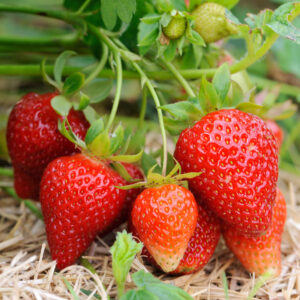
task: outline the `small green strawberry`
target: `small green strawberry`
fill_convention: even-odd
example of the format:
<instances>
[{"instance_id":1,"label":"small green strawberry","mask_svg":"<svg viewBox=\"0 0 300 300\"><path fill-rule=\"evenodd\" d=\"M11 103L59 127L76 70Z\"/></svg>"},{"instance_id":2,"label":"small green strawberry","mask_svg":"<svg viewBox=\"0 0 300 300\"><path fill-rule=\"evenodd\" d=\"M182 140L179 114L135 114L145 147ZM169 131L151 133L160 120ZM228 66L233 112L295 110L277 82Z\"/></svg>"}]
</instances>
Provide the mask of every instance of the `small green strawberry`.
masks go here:
<instances>
[{"instance_id":1,"label":"small green strawberry","mask_svg":"<svg viewBox=\"0 0 300 300\"><path fill-rule=\"evenodd\" d=\"M186 20L184 17L180 16L173 16L171 20L168 25L162 28L164 35L170 39L173 40L179 39L185 32L186 28Z\"/></svg>"}]
</instances>

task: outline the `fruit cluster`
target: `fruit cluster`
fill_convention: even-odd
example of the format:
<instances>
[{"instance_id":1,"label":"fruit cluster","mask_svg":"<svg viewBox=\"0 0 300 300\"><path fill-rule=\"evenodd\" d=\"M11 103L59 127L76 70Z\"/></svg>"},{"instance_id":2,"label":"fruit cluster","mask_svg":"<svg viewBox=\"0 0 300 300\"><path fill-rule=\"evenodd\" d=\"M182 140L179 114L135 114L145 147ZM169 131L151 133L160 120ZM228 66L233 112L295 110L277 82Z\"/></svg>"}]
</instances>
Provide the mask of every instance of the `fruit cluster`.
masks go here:
<instances>
[{"instance_id":1,"label":"fruit cluster","mask_svg":"<svg viewBox=\"0 0 300 300\"><path fill-rule=\"evenodd\" d=\"M273 134L264 121L258 117L235 109L223 109L209 113L193 126L184 130L177 141L174 157L180 165L170 176L165 177L149 172L146 183L130 185L111 165L111 160L100 158L86 150L82 151L60 134L57 123L61 118L51 106L51 99L58 94L28 94L17 103L9 117L7 134L8 146L15 173L15 189L20 197L40 200L51 254L59 269L72 265L88 247L97 235L103 236L128 219L128 229L144 243L143 254L151 264L169 274L185 274L197 271L209 261L218 243L222 232L227 245L250 273L254 272L258 275L270 270L276 276L280 271L280 245L286 214L285 202L281 193L276 187L278 175L278 143ZM81 138L85 137L89 126L83 114L77 111L71 110L66 118L73 132ZM133 179L143 180L144 176L138 167L130 163L122 163L122 166ZM180 185L180 180L185 177L188 181L189 189ZM150 180L150 176L154 177L159 180ZM178 173L179 168L184 174Z\"/></svg>"}]
</instances>

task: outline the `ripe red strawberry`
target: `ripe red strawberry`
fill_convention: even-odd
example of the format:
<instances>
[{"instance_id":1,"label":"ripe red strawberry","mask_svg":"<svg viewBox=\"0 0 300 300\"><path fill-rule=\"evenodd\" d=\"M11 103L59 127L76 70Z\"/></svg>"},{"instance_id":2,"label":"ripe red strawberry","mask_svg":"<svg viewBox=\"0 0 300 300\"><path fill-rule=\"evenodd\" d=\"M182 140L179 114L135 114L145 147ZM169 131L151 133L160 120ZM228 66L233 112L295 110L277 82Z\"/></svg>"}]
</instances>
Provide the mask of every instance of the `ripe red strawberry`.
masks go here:
<instances>
[{"instance_id":1,"label":"ripe red strawberry","mask_svg":"<svg viewBox=\"0 0 300 300\"><path fill-rule=\"evenodd\" d=\"M186 250L183 257L180 262L178 266L171 274L189 274L197 271L204 267L212 256L217 245L220 237L220 224L218 219L213 215L211 211L207 211L203 209L199 204L198 207L198 215L197 224L194 233L190 239ZM146 248L147 247L143 247L142 254L150 263L156 267L160 268L155 261ZM139 237L132 223L129 219L128 226L130 232L139 239Z\"/></svg>"},{"instance_id":2,"label":"ripe red strawberry","mask_svg":"<svg viewBox=\"0 0 300 300\"><path fill-rule=\"evenodd\" d=\"M70 265L87 249L97 234L100 234L107 229L119 214L125 200L126 195L126 191L116 188L116 186L126 185L125 180L117 173L105 164L82 154L77 154L72 156L67 156L59 158L51 162L46 168L41 181L40 198L46 229L48 242L52 258L57 261L57 268L61 269Z\"/></svg>"},{"instance_id":3,"label":"ripe red strawberry","mask_svg":"<svg viewBox=\"0 0 300 300\"><path fill-rule=\"evenodd\" d=\"M189 241L193 234L196 226L198 214L197 205L192 193L186 189L176 184L167 184L167 185L146 189L136 198L131 215L133 224L139 237L162 270L166 272L172 272L178 267L179 263L183 256Z\"/></svg>"},{"instance_id":4,"label":"ripe red strawberry","mask_svg":"<svg viewBox=\"0 0 300 300\"><path fill-rule=\"evenodd\" d=\"M7 129L7 143L9 152L15 172L15 188L18 195L22 198L29 198L38 200L39 192L39 185L42 174L48 163L59 156L68 155L79 151L73 144L60 134L57 127L59 116L51 106L51 99L57 95L57 93L49 93L41 95L34 93L29 93L22 98L14 107L9 117ZM77 136L83 139L89 126L82 112L71 110L68 116L69 123Z\"/></svg>"},{"instance_id":5,"label":"ripe red strawberry","mask_svg":"<svg viewBox=\"0 0 300 300\"><path fill-rule=\"evenodd\" d=\"M277 195L273 211L273 216L271 225L266 234L258 237L248 237L244 236L237 231L236 231L234 227L226 226L223 229L224 238L229 249L233 252L243 265L249 272L255 272L258 276L270 270L274 275L279 275L281 270L281 254L280 250L281 238L283 232L286 215L286 205L285 200L280 190L277 188Z\"/></svg>"},{"instance_id":6,"label":"ripe red strawberry","mask_svg":"<svg viewBox=\"0 0 300 300\"><path fill-rule=\"evenodd\" d=\"M203 172L200 176L189 180L190 186L210 208L214 213L228 223L235 226L239 231L252 235L258 235L266 231L270 224L272 216L272 209L276 195L276 184L278 176L278 153L275 139L263 121L256 116L233 109L223 109L206 115L191 128L185 129L181 134L177 143L174 156L182 166L183 172Z\"/></svg>"},{"instance_id":7,"label":"ripe red strawberry","mask_svg":"<svg viewBox=\"0 0 300 300\"><path fill-rule=\"evenodd\" d=\"M276 140L278 147L279 150L281 146L283 141L283 132L282 130L276 122L272 120L265 120L265 122L267 125L267 126L273 134Z\"/></svg>"}]
</instances>

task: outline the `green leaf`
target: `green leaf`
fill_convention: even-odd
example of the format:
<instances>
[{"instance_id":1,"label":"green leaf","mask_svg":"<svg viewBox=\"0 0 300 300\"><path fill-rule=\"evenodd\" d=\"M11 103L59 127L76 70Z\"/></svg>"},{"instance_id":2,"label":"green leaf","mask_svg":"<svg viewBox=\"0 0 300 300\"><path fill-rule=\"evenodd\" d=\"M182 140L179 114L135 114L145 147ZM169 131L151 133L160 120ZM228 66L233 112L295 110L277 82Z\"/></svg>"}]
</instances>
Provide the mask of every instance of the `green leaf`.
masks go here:
<instances>
[{"instance_id":1,"label":"green leaf","mask_svg":"<svg viewBox=\"0 0 300 300\"><path fill-rule=\"evenodd\" d=\"M142 156L141 163L141 164L144 174L148 174L149 170L156 165L155 169L152 171L158 172L156 173L161 173L162 169L161 168L157 163L157 162L153 157L152 155L148 154L145 152L144 151Z\"/></svg>"},{"instance_id":2,"label":"green leaf","mask_svg":"<svg viewBox=\"0 0 300 300\"><path fill-rule=\"evenodd\" d=\"M85 77L83 73L79 72L76 72L68 77L65 81L64 85L63 86L63 94L67 96L69 96L75 93L83 86Z\"/></svg>"},{"instance_id":3,"label":"green leaf","mask_svg":"<svg viewBox=\"0 0 300 300\"><path fill-rule=\"evenodd\" d=\"M248 102L244 102L237 105L236 109L249 113L254 114L261 117L264 109L263 106L254 103Z\"/></svg>"},{"instance_id":4,"label":"green leaf","mask_svg":"<svg viewBox=\"0 0 300 300\"><path fill-rule=\"evenodd\" d=\"M111 79L96 78L89 84L85 87L84 87L82 91L90 97L90 102L93 103L98 103L107 98L109 95L112 89L113 85L113 80Z\"/></svg>"},{"instance_id":5,"label":"green leaf","mask_svg":"<svg viewBox=\"0 0 300 300\"><path fill-rule=\"evenodd\" d=\"M63 276L62 277L63 281L67 287L72 296L73 299L76 300L80 300L79 296L77 294L74 290L69 281Z\"/></svg>"},{"instance_id":6,"label":"green leaf","mask_svg":"<svg viewBox=\"0 0 300 300\"><path fill-rule=\"evenodd\" d=\"M204 40L199 34L199 33L192 29L188 21L186 32L186 38L192 43L201 46L206 46L206 44Z\"/></svg>"},{"instance_id":7,"label":"green leaf","mask_svg":"<svg viewBox=\"0 0 300 300\"><path fill-rule=\"evenodd\" d=\"M117 237L115 242L111 248L110 251L112 255L112 263L113 273L117 284L118 290L118 294L119 298L122 296L127 275L130 269L132 263L135 257L142 249L143 245L142 243L138 243L134 241L131 234L129 234L124 230L122 233L118 232Z\"/></svg>"},{"instance_id":8,"label":"green leaf","mask_svg":"<svg viewBox=\"0 0 300 300\"><path fill-rule=\"evenodd\" d=\"M201 88L203 89L204 95L207 102L206 103L206 109L209 110L216 110L214 109L218 108L218 104L222 102L214 86L211 82L207 81L203 76L202 84Z\"/></svg>"},{"instance_id":9,"label":"green leaf","mask_svg":"<svg viewBox=\"0 0 300 300\"><path fill-rule=\"evenodd\" d=\"M111 140L110 149L110 153L115 153L120 147L123 142L124 136L124 129L120 124L115 130L112 135Z\"/></svg>"},{"instance_id":10,"label":"green leaf","mask_svg":"<svg viewBox=\"0 0 300 300\"><path fill-rule=\"evenodd\" d=\"M141 22L145 23L146 24L152 24L157 22L160 21L161 17L161 15L155 14L151 14L149 15L144 16L146 17L141 18Z\"/></svg>"},{"instance_id":11,"label":"green leaf","mask_svg":"<svg viewBox=\"0 0 300 300\"><path fill-rule=\"evenodd\" d=\"M186 10L185 0L170 0L173 6L176 10L182 11Z\"/></svg>"},{"instance_id":12,"label":"green leaf","mask_svg":"<svg viewBox=\"0 0 300 300\"><path fill-rule=\"evenodd\" d=\"M90 106L86 107L83 111L85 117L90 124L91 124L99 118L99 116L95 109Z\"/></svg>"},{"instance_id":13,"label":"green leaf","mask_svg":"<svg viewBox=\"0 0 300 300\"><path fill-rule=\"evenodd\" d=\"M87 143L87 147L91 152L93 154L99 157L105 157L109 155L110 153L110 138L108 133L107 130L105 130L101 132L89 143Z\"/></svg>"},{"instance_id":14,"label":"green leaf","mask_svg":"<svg viewBox=\"0 0 300 300\"><path fill-rule=\"evenodd\" d=\"M125 295L122 296L120 300L160 300L155 295L145 289L139 289L137 290L132 290L128 291Z\"/></svg>"},{"instance_id":15,"label":"green leaf","mask_svg":"<svg viewBox=\"0 0 300 300\"><path fill-rule=\"evenodd\" d=\"M79 103L73 103L73 106L75 110L83 110L88 106L90 102L90 98L85 94L81 92L80 93L80 98Z\"/></svg>"},{"instance_id":16,"label":"green leaf","mask_svg":"<svg viewBox=\"0 0 300 300\"><path fill-rule=\"evenodd\" d=\"M231 9L236 5L238 4L239 0L208 0L205 2L212 2L217 3L229 9Z\"/></svg>"},{"instance_id":17,"label":"green leaf","mask_svg":"<svg viewBox=\"0 0 300 300\"><path fill-rule=\"evenodd\" d=\"M101 0L101 13L102 19L107 29L111 30L115 27L117 20L117 10L116 12L117 1L113 0Z\"/></svg>"},{"instance_id":18,"label":"green leaf","mask_svg":"<svg viewBox=\"0 0 300 300\"><path fill-rule=\"evenodd\" d=\"M170 41L169 45L167 47L164 52L164 56L167 61L172 61L176 55L176 53L177 45L175 41Z\"/></svg>"},{"instance_id":19,"label":"green leaf","mask_svg":"<svg viewBox=\"0 0 300 300\"><path fill-rule=\"evenodd\" d=\"M270 22L266 25L279 35L291 40L297 43L298 44L300 44L300 29L296 28L289 20L290 17L297 14L300 10L300 2L296 1L298 2L292 2L286 3L282 5L274 11L273 15Z\"/></svg>"},{"instance_id":20,"label":"green leaf","mask_svg":"<svg viewBox=\"0 0 300 300\"><path fill-rule=\"evenodd\" d=\"M69 57L76 54L76 52L70 50L66 50L68 51L65 51L59 55L55 62L54 69L54 78L60 88L62 85L62 73L67 60Z\"/></svg>"},{"instance_id":21,"label":"green leaf","mask_svg":"<svg viewBox=\"0 0 300 300\"><path fill-rule=\"evenodd\" d=\"M165 110L175 118L180 121L190 120L188 121L198 120L203 116L203 112L199 104L199 102L197 98L192 98L194 99L190 99L187 101L182 101L175 103L162 106L161 109Z\"/></svg>"},{"instance_id":22,"label":"green leaf","mask_svg":"<svg viewBox=\"0 0 300 300\"><path fill-rule=\"evenodd\" d=\"M236 106L244 101L244 95L243 91L241 87L238 83L233 80L232 79L231 86L231 96L229 100L228 101L229 106L232 107L236 107Z\"/></svg>"},{"instance_id":23,"label":"green leaf","mask_svg":"<svg viewBox=\"0 0 300 300\"><path fill-rule=\"evenodd\" d=\"M142 23L142 21L139 25L138 30L139 28L138 35L138 45L140 48L140 52L143 56L146 53L155 42L157 38L159 30L158 31L159 26L158 23L148 24Z\"/></svg>"},{"instance_id":24,"label":"green leaf","mask_svg":"<svg viewBox=\"0 0 300 300\"><path fill-rule=\"evenodd\" d=\"M222 102L218 107L219 108L220 108L226 97L228 93L230 86L230 74L229 67L227 63L224 63L217 71L214 77L212 82L216 90L216 91L220 98Z\"/></svg>"},{"instance_id":25,"label":"green leaf","mask_svg":"<svg viewBox=\"0 0 300 300\"><path fill-rule=\"evenodd\" d=\"M132 17L136 10L136 0L114 0L116 3L117 13L121 20L126 23L128 24L131 21Z\"/></svg>"},{"instance_id":26,"label":"green leaf","mask_svg":"<svg viewBox=\"0 0 300 300\"><path fill-rule=\"evenodd\" d=\"M203 56L203 47L198 45L193 44L189 44L191 45L188 45L186 53L184 55L182 63L182 68L185 69L197 69L199 66Z\"/></svg>"},{"instance_id":27,"label":"green leaf","mask_svg":"<svg viewBox=\"0 0 300 300\"><path fill-rule=\"evenodd\" d=\"M122 177L128 182L129 182L133 179L132 178L128 172L127 171L125 167L119 162L116 161L112 163L112 165L114 168L121 176Z\"/></svg>"},{"instance_id":28,"label":"green leaf","mask_svg":"<svg viewBox=\"0 0 300 300\"><path fill-rule=\"evenodd\" d=\"M104 122L102 118L99 119L92 123L91 127L88 130L86 134L85 141L85 142L87 145L91 143L92 143L93 140L103 131L105 127Z\"/></svg>"},{"instance_id":29,"label":"green leaf","mask_svg":"<svg viewBox=\"0 0 300 300\"><path fill-rule=\"evenodd\" d=\"M171 135L175 136L179 135L182 131L190 125L188 121L187 120L181 121L180 121L177 119L170 118L164 117L164 123L166 128L170 134Z\"/></svg>"},{"instance_id":30,"label":"green leaf","mask_svg":"<svg viewBox=\"0 0 300 300\"><path fill-rule=\"evenodd\" d=\"M65 137L70 141L79 147L83 149L86 149L86 146L84 141L83 141L78 137L76 135L72 130L72 129L67 119L68 118L65 118L62 123L59 119L58 124L58 128L61 134Z\"/></svg>"},{"instance_id":31,"label":"green leaf","mask_svg":"<svg viewBox=\"0 0 300 300\"><path fill-rule=\"evenodd\" d=\"M113 161L118 161L122 162L133 163L139 161L142 157L143 151L142 149L139 153L131 155L118 155L110 156L109 159Z\"/></svg>"},{"instance_id":32,"label":"green leaf","mask_svg":"<svg viewBox=\"0 0 300 300\"><path fill-rule=\"evenodd\" d=\"M66 116L68 115L70 110L72 106L72 105L68 100L67 98L61 95L58 95L51 99L51 105L54 110L60 115L62 116Z\"/></svg>"},{"instance_id":33,"label":"green leaf","mask_svg":"<svg viewBox=\"0 0 300 300\"><path fill-rule=\"evenodd\" d=\"M140 270L132 275L133 280L136 285L140 288L143 288L157 297L161 300L193 300L193 298L187 293L183 290L173 285L164 283L149 273L147 273L143 270Z\"/></svg>"}]
</instances>

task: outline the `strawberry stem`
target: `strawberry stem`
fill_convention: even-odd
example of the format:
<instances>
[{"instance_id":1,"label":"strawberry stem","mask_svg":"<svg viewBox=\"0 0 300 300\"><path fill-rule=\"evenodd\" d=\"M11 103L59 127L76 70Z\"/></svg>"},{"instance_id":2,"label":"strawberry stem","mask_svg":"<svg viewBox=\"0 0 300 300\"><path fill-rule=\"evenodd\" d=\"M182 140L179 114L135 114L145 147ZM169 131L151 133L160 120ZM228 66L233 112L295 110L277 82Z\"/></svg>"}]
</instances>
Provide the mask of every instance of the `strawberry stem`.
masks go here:
<instances>
[{"instance_id":1,"label":"strawberry stem","mask_svg":"<svg viewBox=\"0 0 300 300\"><path fill-rule=\"evenodd\" d=\"M84 86L88 85L92 80L96 78L103 69L107 61L108 55L108 47L102 41L102 56L100 61L99 62L97 66L94 70L87 78L85 81Z\"/></svg>"},{"instance_id":2,"label":"strawberry stem","mask_svg":"<svg viewBox=\"0 0 300 300\"><path fill-rule=\"evenodd\" d=\"M119 104L121 95L122 83L123 79L122 72L122 64L120 56L120 53L117 51L113 50L113 52L114 58L116 62L117 78L117 82L115 96L113 103L113 106L110 115L107 125L107 130L109 131L113 123Z\"/></svg>"},{"instance_id":3,"label":"strawberry stem","mask_svg":"<svg viewBox=\"0 0 300 300\"><path fill-rule=\"evenodd\" d=\"M185 79L180 73L174 66L172 63L167 61L163 58L161 58L161 59L164 64L174 76L179 82L185 90L189 96L193 98L197 96L195 94L194 92L187 81Z\"/></svg>"},{"instance_id":4,"label":"strawberry stem","mask_svg":"<svg viewBox=\"0 0 300 300\"><path fill-rule=\"evenodd\" d=\"M147 105L147 87L145 86L143 87L142 96L142 100L140 112L138 124L138 128L143 128L146 111Z\"/></svg>"}]
</instances>

